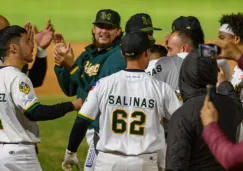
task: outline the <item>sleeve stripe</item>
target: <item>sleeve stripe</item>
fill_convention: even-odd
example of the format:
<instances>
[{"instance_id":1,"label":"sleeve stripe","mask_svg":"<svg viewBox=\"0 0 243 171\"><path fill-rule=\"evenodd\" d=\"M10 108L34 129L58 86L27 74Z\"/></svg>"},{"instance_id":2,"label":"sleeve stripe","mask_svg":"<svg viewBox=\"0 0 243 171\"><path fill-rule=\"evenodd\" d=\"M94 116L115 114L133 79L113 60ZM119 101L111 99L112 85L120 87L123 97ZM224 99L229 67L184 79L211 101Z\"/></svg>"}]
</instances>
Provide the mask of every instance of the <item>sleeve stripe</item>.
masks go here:
<instances>
[{"instance_id":1,"label":"sleeve stripe","mask_svg":"<svg viewBox=\"0 0 243 171\"><path fill-rule=\"evenodd\" d=\"M40 103L38 102L34 102L30 104L26 107L25 111L26 111L35 106Z\"/></svg>"},{"instance_id":2,"label":"sleeve stripe","mask_svg":"<svg viewBox=\"0 0 243 171\"><path fill-rule=\"evenodd\" d=\"M83 117L88 119L89 120L94 121L95 119L90 116L80 112L77 114L80 115Z\"/></svg>"},{"instance_id":3,"label":"sleeve stripe","mask_svg":"<svg viewBox=\"0 0 243 171\"><path fill-rule=\"evenodd\" d=\"M77 66L73 68L70 72L71 76L72 75L79 69L79 66Z\"/></svg>"},{"instance_id":4,"label":"sleeve stripe","mask_svg":"<svg viewBox=\"0 0 243 171\"><path fill-rule=\"evenodd\" d=\"M59 63L54 62L56 64L54 65L61 66Z\"/></svg>"}]
</instances>

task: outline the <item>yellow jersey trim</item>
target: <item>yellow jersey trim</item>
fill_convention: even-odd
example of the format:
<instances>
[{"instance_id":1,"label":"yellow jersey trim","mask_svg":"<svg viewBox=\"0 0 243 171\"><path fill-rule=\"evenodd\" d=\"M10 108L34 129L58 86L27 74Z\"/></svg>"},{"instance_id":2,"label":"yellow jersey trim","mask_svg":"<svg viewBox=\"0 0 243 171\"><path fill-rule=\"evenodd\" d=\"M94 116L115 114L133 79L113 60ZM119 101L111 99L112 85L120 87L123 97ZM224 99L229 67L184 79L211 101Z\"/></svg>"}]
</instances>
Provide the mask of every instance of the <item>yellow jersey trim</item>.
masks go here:
<instances>
[{"instance_id":1,"label":"yellow jersey trim","mask_svg":"<svg viewBox=\"0 0 243 171\"><path fill-rule=\"evenodd\" d=\"M38 103L41 103L37 101L38 102L34 102L30 104L29 104L25 110L26 111L32 107L34 105Z\"/></svg>"},{"instance_id":2,"label":"yellow jersey trim","mask_svg":"<svg viewBox=\"0 0 243 171\"><path fill-rule=\"evenodd\" d=\"M77 66L73 68L70 72L71 76L72 75L79 69L79 66Z\"/></svg>"},{"instance_id":3,"label":"yellow jersey trim","mask_svg":"<svg viewBox=\"0 0 243 171\"><path fill-rule=\"evenodd\" d=\"M80 112L78 114L85 118L88 118L86 119L94 121L95 119L90 116Z\"/></svg>"}]
</instances>

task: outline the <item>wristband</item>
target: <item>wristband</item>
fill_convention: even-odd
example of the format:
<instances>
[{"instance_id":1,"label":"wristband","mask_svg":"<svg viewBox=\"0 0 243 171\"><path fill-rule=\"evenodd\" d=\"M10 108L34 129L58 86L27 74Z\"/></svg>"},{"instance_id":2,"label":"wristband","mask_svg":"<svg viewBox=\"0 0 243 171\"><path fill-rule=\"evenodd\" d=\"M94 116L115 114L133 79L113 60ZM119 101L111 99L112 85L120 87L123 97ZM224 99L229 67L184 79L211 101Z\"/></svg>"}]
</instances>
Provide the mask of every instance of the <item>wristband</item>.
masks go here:
<instances>
[{"instance_id":1,"label":"wristband","mask_svg":"<svg viewBox=\"0 0 243 171\"><path fill-rule=\"evenodd\" d=\"M46 49L44 49L38 46L37 51L37 55L35 55L39 58L45 58L47 55Z\"/></svg>"}]
</instances>

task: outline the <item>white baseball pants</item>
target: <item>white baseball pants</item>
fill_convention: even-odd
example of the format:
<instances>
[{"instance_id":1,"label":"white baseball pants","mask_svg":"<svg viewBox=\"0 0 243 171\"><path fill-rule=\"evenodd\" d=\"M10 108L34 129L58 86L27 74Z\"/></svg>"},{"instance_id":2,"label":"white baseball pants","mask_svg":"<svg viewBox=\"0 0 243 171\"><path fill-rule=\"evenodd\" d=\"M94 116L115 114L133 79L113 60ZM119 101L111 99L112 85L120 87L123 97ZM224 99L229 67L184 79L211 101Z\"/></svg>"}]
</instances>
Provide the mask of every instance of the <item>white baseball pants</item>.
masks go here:
<instances>
[{"instance_id":1,"label":"white baseball pants","mask_svg":"<svg viewBox=\"0 0 243 171\"><path fill-rule=\"evenodd\" d=\"M94 129L89 129L91 130L87 130L86 135L87 145L88 143L89 147L85 162L84 167L84 171L94 171L96 159L97 157L95 150L95 147L93 141L94 133Z\"/></svg>"},{"instance_id":2,"label":"white baseball pants","mask_svg":"<svg viewBox=\"0 0 243 171\"><path fill-rule=\"evenodd\" d=\"M17 144L0 144L0 171L42 171L42 169L38 160L35 149L35 145Z\"/></svg>"},{"instance_id":3,"label":"white baseball pants","mask_svg":"<svg viewBox=\"0 0 243 171\"><path fill-rule=\"evenodd\" d=\"M95 171L158 171L157 157L157 153L140 155L138 156L123 156L110 153L106 153L100 152L99 151L95 166Z\"/></svg>"}]
</instances>

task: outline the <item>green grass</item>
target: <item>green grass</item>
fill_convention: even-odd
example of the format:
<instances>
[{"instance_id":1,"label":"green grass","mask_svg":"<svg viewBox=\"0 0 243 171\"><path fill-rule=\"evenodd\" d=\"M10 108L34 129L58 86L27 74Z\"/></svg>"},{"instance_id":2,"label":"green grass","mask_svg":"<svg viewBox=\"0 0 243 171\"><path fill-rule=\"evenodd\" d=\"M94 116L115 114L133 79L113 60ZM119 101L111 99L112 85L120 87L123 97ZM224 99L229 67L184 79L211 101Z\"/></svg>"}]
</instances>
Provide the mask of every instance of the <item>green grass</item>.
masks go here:
<instances>
[{"instance_id":1,"label":"green grass","mask_svg":"<svg viewBox=\"0 0 243 171\"><path fill-rule=\"evenodd\" d=\"M243 1L241 0L206 0L202 1L194 0L183 0L185 1L177 0L170 1L160 0L116 0L118 1L110 0L90 0L38 0L2 0L0 7L0 14L6 16L12 24L24 25L28 21L42 28L47 19L51 19L55 27L55 30L64 34L67 41L74 41L91 42L91 34L92 22L94 21L96 13L99 9L110 8L119 12L122 18L122 27L124 28L126 22L133 14L141 12L149 13L152 18L154 26L160 27L164 30L155 33L155 38L160 41L162 41L165 35L171 31L171 24L173 20L181 15L193 15L199 18L205 33L205 39L213 39L216 37L219 26L218 20L222 14L242 11Z\"/></svg>"},{"instance_id":2,"label":"green grass","mask_svg":"<svg viewBox=\"0 0 243 171\"><path fill-rule=\"evenodd\" d=\"M61 166L62 158L66 149L70 132L73 124L76 117L76 112L72 112L63 117L56 120L41 122L39 122L41 142L38 146L39 148L39 153L38 157L42 167L43 167L43 171L62 171ZM71 100L74 98L70 98L63 96L58 96L52 97L42 96L39 101L43 104L48 104L48 105L62 102ZM85 160L87 152L88 147L86 141L87 140L83 140L82 144L79 146L78 155L82 167L83 167Z\"/></svg>"}]
</instances>

